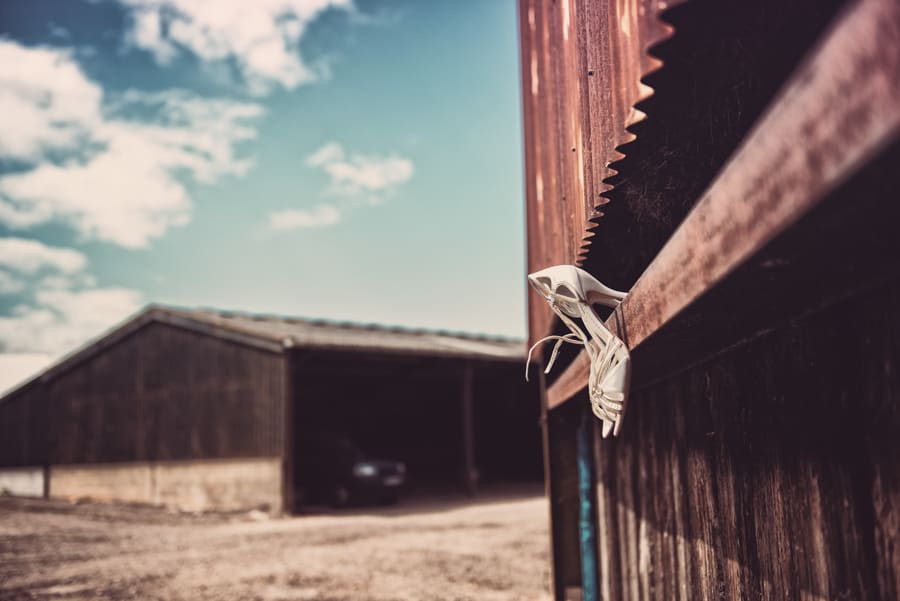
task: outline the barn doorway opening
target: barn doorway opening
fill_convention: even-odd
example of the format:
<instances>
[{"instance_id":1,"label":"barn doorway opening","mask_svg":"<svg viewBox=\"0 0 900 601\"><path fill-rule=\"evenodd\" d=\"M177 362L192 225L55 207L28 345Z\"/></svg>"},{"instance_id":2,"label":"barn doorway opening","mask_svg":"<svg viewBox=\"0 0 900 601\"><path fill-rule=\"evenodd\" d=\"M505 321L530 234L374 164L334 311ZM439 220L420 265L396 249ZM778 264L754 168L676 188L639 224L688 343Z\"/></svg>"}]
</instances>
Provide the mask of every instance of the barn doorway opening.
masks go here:
<instances>
[{"instance_id":1,"label":"barn doorway opening","mask_svg":"<svg viewBox=\"0 0 900 601\"><path fill-rule=\"evenodd\" d=\"M330 500L319 494L311 495L310 472L321 468L322 457L311 457L322 444L308 442L324 438L348 442L369 460L403 463L405 469L402 496L467 492L474 495L483 484L542 480L542 465L538 389L522 381L520 364L512 363L374 353L317 350L296 352L290 357L291 419L293 456L287 486L293 486L295 512L307 505ZM328 469L342 469L330 463Z\"/></svg>"}]
</instances>

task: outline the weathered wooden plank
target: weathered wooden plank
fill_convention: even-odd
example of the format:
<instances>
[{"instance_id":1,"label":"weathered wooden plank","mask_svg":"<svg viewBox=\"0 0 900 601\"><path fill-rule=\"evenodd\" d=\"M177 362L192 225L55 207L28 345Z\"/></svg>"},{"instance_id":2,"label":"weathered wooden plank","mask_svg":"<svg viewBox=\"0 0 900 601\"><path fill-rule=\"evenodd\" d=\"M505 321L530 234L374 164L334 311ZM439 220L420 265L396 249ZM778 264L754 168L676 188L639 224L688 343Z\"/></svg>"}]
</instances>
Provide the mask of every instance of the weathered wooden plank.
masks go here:
<instances>
[{"instance_id":1,"label":"weathered wooden plank","mask_svg":"<svg viewBox=\"0 0 900 601\"><path fill-rule=\"evenodd\" d=\"M25 403L43 394L48 404L46 418L34 426L47 432L49 461L56 464L195 459L217 457L279 456L282 451L282 356L270 352L201 335L164 324L150 324L83 360L76 369L59 373L52 381L26 388L21 394Z\"/></svg>"},{"instance_id":2,"label":"weathered wooden plank","mask_svg":"<svg viewBox=\"0 0 900 601\"><path fill-rule=\"evenodd\" d=\"M549 500L553 498L553 484L555 480L551 458L549 415L545 397L546 389L543 371L539 375L538 387L540 398L540 413L541 439L543 455L543 467L545 496ZM559 575L563 567L559 564L562 559L555 550L556 541L558 540L557 529L561 526L558 522L557 510L553 502L547 502L550 540L548 542L550 550L551 590L554 594L554 598L558 598L562 586Z\"/></svg>"},{"instance_id":3,"label":"weathered wooden plank","mask_svg":"<svg viewBox=\"0 0 900 601\"><path fill-rule=\"evenodd\" d=\"M630 423L618 438L599 443L598 523L600 527L601 588L608 599L894 599L900 563L896 549L898 515L896 466L900 460L900 374L896 367L900 351L900 279L781 328L692 369L637 392Z\"/></svg>"},{"instance_id":4,"label":"weathered wooden plank","mask_svg":"<svg viewBox=\"0 0 900 601\"><path fill-rule=\"evenodd\" d=\"M548 457L551 479L549 501L552 514L552 548L554 571L555 598L563 600L567 589L580 589L582 584L582 573L580 557L579 506L576 434L580 413L579 409L574 406L563 411L559 411L548 414L547 428L548 432Z\"/></svg>"},{"instance_id":5,"label":"weathered wooden plank","mask_svg":"<svg viewBox=\"0 0 900 601\"><path fill-rule=\"evenodd\" d=\"M895 456L892 462L882 461L875 463L872 493L875 519L874 543L876 547L878 588L882 599L900 599L900 476L896 471L897 460Z\"/></svg>"}]
</instances>

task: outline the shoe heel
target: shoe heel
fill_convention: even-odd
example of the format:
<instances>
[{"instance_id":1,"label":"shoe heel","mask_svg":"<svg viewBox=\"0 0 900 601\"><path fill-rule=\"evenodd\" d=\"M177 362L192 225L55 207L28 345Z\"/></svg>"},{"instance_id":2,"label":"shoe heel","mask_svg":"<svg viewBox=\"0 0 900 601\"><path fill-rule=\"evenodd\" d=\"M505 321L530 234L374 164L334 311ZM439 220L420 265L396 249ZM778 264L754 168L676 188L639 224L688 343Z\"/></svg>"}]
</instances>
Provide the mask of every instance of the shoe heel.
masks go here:
<instances>
[{"instance_id":1,"label":"shoe heel","mask_svg":"<svg viewBox=\"0 0 900 601\"><path fill-rule=\"evenodd\" d=\"M584 293L584 299L589 304L601 304L608 307L614 308L618 306L628 293L617 291L606 286L588 273L580 269L576 268L580 286Z\"/></svg>"}]
</instances>

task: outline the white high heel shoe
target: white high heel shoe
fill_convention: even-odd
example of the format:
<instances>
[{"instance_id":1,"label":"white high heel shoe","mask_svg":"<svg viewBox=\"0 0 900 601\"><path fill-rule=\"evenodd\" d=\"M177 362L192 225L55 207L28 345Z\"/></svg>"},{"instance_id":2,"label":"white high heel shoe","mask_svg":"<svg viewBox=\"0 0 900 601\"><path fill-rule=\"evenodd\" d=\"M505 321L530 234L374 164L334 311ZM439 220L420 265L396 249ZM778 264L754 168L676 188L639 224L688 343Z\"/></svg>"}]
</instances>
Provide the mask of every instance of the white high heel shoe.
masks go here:
<instances>
[{"instance_id":1,"label":"white high heel shoe","mask_svg":"<svg viewBox=\"0 0 900 601\"><path fill-rule=\"evenodd\" d=\"M563 343L582 344L590 358L589 396L593 413L603 421L602 435L605 439L611 431L614 436L619 433L624 415L630 378L630 355L626 345L608 329L593 309L595 303L615 308L627 294L607 287L583 270L571 265L560 265L541 270L528 276L529 283L549 303L551 308L570 329L570 334L548 336L536 342L529 351L526 367L526 381L532 352L540 344L551 339L556 341L545 371L549 373ZM581 319L587 332L581 329L572 318Z\"/></svg>"}]
</instances>

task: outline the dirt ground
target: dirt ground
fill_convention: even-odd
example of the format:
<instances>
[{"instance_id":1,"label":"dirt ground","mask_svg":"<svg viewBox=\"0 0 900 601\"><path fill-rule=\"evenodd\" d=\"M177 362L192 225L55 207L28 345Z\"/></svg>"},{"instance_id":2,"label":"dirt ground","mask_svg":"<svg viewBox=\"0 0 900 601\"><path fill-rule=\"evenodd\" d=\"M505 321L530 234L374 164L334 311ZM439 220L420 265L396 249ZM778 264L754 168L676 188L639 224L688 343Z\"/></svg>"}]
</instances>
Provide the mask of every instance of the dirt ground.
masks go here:
<instances>
[{"instance_id":1,"label":"dirt ground","mask_svg":"<svg viewBox=\"0 0 900 601\"><path fill-rule=\"evenodd\" d=\"M272 518L260 513L186 515L155 508L0 497L0 600L57 599L215 600L219 601L272 600L360 601L391 600L439 601L468 599L524 601L549 599L549 541L546 502L539 489L485 493L473 500L424 499L404 501L395 507L333 511L295 517Z\"/></svg>"}]
</instances>

